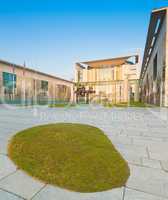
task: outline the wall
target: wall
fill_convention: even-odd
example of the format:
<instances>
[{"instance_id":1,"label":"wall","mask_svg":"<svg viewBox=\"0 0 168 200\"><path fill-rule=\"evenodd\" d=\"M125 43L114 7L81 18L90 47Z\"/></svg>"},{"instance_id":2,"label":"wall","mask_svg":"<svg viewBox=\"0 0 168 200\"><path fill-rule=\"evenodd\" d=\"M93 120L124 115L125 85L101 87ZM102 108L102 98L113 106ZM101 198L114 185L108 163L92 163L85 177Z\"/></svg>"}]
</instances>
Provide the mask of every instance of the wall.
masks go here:
<instances>
[{"instance_id":1,"label":"wall","mask_svg":"<svg viewBox=\"0 0 168 200\"><path fill-rule=\"evenodd\" d=\"M165 90L164 88L165 86L163 74L163 69L165 65L165 53L166 47L165 49L166 41L166 20L164 20L160 32L158 36L154 48L153 46L153 51L150 57L149 64L148 62L147 70L144 77L141 88L142 90L142 95L141 97L144 102L154 104L161 105L165 105ZM154 82L153 75L153 65L156 54L157 54L158 59L157 64L158 67L157 72L157 77L155 81Z\"/></svg>"},{"instance_id":2,"label":"wall","mask_svg":"<svg viewBox=\"0 0 168 200\"><path fill-rule=\"evenodd\" d=\"M108 100L116 103L119 102L127 102L129 99L129 94L130 92L134 93L134 95L133 99L136 101L140 100L139 99L139 86L137 74L137 65L136 65L124 64L126 65L114 66L110 66L106 68L98 68L95 66L97 68L91 68L89 69L77 66L76 65L76 69L75 82L78 83L78 74L80 70L80 72L82 79L79 83L80 84L84 85L87 90L91 87L93 88L93 89L96 93L92 95L92 98L96 100L100 98L104 99L108 99Z\"/></svg>"},{"instance_id":3,"label":"wall","mask_svg":"<svg viewBox=\"0 0 168 200\"><path fill-rule=\"evenodd\" d=\"M73 83L68 81L57 78L52 77L39 73L31 71L32 70L23 69L16 67L9 66L8 64L0 63L0 97L2 98L6 97L8 99L18 100L22 99L23 101L25 100L29 100L33 101L37 99L43 98L54 100L60 100L73 101ZM5 89L3 85L3 78L2 76L3 72L13 73L17 75L17 79L15 93L14 95L5 94ZM49 82L48 83L48 90L41 89L41 80Z\"/></svg>"}]
</instances>

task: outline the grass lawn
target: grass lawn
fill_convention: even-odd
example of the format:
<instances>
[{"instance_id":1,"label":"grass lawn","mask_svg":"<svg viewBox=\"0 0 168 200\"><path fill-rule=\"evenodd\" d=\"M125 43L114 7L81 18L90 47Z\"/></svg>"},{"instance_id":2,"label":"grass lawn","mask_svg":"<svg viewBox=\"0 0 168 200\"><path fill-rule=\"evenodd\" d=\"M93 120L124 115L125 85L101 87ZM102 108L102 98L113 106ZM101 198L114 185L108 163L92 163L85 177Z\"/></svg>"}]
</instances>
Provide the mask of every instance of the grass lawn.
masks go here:
<instances>
[{"instance_id":1,"label":"grass lawn","mask_svg":"<svg viewBox=\"0 0 168 200\"><path fill-rule=\"evenodd\" d=\"M120 108L124 107L122 108L131 107L143 108L147 107L145 108L150 107L154 107L154 106L146 104L142 102L137 102L131 101L129 105L127 102L115 103L117 104L113 103L115 104L111 103L107 103L103 105L106 107L112 108L115 107L120 107L118 108L122 107Z\"/></svg>"},{"instance_id":2,"label":"grass lawn","mask_svg":"<svg viewBox=\"0 0 168 200\"><path fill-rule=\"evenodd\" d=\"M111 142L100 129L91 126L79 124L72 124L60 123L58 124L53 124L35 127L23 131L15 135L10 142L8 150L10 157L19 168L25 171L32 176L46 183L51 184L77 192L95 192L108 190L114 188L124 186L130 174L129 168L126 162L114 147Z\"/></svg>"},{"instance_id":3,"label":"grass lawn","mask_svg":"<svg viewBox=\"0 0 168 200\"><path fill-rule=\"evenodd\" d=\"M52 108L58 108L71 107L75 107L77 105L73 104L66 104L62 103L58 103L56 104L50 104L49 107Z\"/></svg>"}]
</instances>

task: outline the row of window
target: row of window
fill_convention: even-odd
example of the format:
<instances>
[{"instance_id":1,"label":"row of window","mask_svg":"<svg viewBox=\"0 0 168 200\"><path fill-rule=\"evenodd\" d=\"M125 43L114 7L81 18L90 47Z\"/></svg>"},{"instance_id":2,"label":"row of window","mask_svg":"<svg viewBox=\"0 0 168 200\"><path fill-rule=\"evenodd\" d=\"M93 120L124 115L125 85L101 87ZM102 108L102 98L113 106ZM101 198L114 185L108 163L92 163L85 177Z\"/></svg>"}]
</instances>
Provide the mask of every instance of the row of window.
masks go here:
<instances>
[{"instance_id":1,"label":"row of window","mask_svg":"<svg viewBox=\"0 0 168 200\"><path fill-rule=\"evenodd\" d=\"M100 69L93 71L95 72L94 76L95 74L95 80L93 80L93 72L92 70L88 70L87 73L87 80L88 82L97 81L105 81L118 80L122 80L122 68L117 68L116 71L113 69ZM78 71L78 82L82 82L84 81L83 78L83 71Z\"/></svg>"},{"instance_id":2,"label":"row of window","mask_svg":"<svg viewBox=\"0 0 168 200\"><path fill-rule=\"evenodd\" d=\"M16 89L17 75L12 73L4 72L2 74L3 81L3 85L5 89L5 92L10 93L12 93L13 90ZM41 89L45 91L48 91L48 81L41 80Z\"/></svg>"}]
</instances>

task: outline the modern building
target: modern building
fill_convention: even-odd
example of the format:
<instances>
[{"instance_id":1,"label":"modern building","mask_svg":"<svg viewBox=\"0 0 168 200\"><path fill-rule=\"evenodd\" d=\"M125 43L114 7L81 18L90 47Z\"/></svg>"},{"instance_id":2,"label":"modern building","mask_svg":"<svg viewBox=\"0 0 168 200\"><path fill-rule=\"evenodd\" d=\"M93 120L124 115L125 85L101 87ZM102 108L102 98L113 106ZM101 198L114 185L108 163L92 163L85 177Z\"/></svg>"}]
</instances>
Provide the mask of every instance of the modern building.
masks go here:
<instances>
[{"instance_id":1,"label":"modern building","mask_svg":"<svg viewBox=\"0 0 168 200\"><path fill-rule=\"evenodd\" d=\"M17 65L12 63L0 60L0 101L5 103L8 102L14 102L18 103L20 102L39 103L51 101L73 101L73 89L74 85L73 82L57 77L47 74L28 68L24 66Z\"/></svg>"},{"instance_id":2,"label":"modern building","mask_svg":"<svg viewBox=\"0 0 168 200\"><path fill-rule=\"evenodd\" d=\"M144 54L141 73L140 76L140 82L141 94L140 96L142 101L148 103L163 106L168 106L168 9L167 7L165 8L157 9L152 11L150 19L146 44Z\"/></svg>"},{"instance_id":3,"label":"modern building","mask_svg":"<svg viewBox=\"0 0 168 200\"><path fill-rule=\"evenodd\" d=\"M132 55L128 56L107 59L90 61L80 62L76 63L75 70L75 80L76 88L83 88L87 91L89 90L93 91L89 97L90 101L98 101L103 100L109 101L114 103L123 102L127 102L131 100L138 101L139 99L139 86L138 71L137 69L139 65L139 55ZM86 98L83 92L83 98Z\"/></svg>"}]
</instances>

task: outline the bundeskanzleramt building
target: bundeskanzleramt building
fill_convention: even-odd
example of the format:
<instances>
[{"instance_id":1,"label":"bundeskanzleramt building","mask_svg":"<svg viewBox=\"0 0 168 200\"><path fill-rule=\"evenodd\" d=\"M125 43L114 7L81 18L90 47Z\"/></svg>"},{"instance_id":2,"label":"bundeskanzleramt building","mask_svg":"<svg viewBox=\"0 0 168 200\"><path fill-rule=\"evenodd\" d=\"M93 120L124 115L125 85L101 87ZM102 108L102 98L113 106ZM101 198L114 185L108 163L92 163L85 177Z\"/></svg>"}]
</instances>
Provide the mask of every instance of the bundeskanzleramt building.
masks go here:
<instances>
[{"instance_id":1,"label":"bundeskanzleramt building","mask_svg":"<svg viewBox=\"0 0 168 200\"><path fill-rule=\"evenodd\" d=\"M130 56L120 57L108 59L80 62L76 63L75 70L75 79L76 87L84 87L88 91L90 87L95 93L90 94L90 101L107 100L114 103L121 102L127 102L131 100L138 101L139 99L139 82L137 68L139 64L139 55L132 55Z\"/></svg>"},{"instance_id":2,"label":"bundeskanzleramt building","mask_svg":"<svg viewBox=\"0 0 168 200\"><path fill-rule=\"evenodd\" d=\"M73 101L73 89L74 85L73 82L57 77L47 74L28 68L24 66L17 65L12 63L0 60L0 102L2 103L13 102L19 103L20 101L24 102L35 103L54 101Z\"/></svg>"},{"instance_id":3,"label":"bundeskanzleramt building","mask_svg":"<svg viewBox=\"0 0 168 200\"><path fill-rule=\"evenodd\" d=\"M145 49L140 78L141 98L142 101L146 103L158 105L163 106L168 106L168 9L167 7L165 8L157 9L152 11L150 21Z\"/></svg>"}]
</instances>

